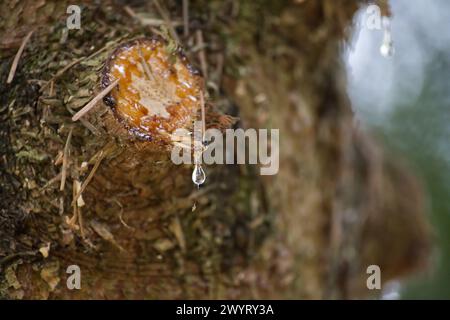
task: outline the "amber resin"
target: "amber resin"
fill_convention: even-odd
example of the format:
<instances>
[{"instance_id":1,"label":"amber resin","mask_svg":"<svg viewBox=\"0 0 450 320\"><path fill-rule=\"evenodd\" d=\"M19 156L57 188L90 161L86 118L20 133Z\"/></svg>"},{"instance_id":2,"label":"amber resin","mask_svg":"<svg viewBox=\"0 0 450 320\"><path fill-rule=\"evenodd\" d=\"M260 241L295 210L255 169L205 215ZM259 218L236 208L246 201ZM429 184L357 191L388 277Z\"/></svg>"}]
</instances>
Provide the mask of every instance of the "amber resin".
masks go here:
<instances>
[{"instance_id":1,"label":"amber resin","mask_svg":"<svg viewBox=\"0 0 450 320\"><path fill-rule=\"evenodd\" d=\"M133 133L141 137L153 140L166 140L171 133L178 128L190 128L200 108L200 95L203 83L201 76L190 64L180 50L171 52L165 41L159 38L139 39L122 45L116 49L106 63L103 75L102 85L105 89L114 80L119 79L119 83L104 100L106 104L112 107L117 118Z\"/></svg>"}]
</instances>

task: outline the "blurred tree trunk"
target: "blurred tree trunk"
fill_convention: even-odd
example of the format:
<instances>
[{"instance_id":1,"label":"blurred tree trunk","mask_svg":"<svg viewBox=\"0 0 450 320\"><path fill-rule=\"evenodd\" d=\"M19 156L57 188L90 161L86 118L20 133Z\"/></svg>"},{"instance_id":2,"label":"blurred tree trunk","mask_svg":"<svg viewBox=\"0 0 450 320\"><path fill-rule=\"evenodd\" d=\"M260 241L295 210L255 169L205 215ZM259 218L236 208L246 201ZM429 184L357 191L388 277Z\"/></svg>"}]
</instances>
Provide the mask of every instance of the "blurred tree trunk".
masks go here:
<instances>
[{"instance_id":1,"label":"blurred tree trunk","mask_svg":"<svg viewBox=\"0 0 450 320\"><path fill-rule=\"evenodd\" d=\"M350 104L345 92L345 79L340 50L349 32L359 1L190 1L190 35L182 35L182 1L167 1L164 5L190 60L201 67L196 40L201 30L206 46L206 73L211 100L216 109L239 117L242 128L280 128L280 170L277 176L259 176L257 168L250 166L215 165L207 168L208 183L197 192L190 179L191 167L173 165L167 154L123 133L104 105L100 106L81 122L73 123L70 117L98 91L99 73L106 58L122 40L158 32L158 28L148 26L141 13L159 19L160 15L150 3L132 0L128 12L121 2L82 6L81 30L67 30L65 25L67 2L37 1L4 1L1 5L0 40L1 120L0 297L10 298L342 298L367 296L366 267L374 263L381 267L383 281L402 276L424 264L429 249L427 224L423 214L420 188L401 166L389 160L367 136L353 128ZM6 80L13 57L24 37L32 28L36 28L22 56L13 82L7 86ZM66 289L67 267L74 264L81 268L81 290ZM74 194L94 167L98 168L82 194L85 205L72 203ZM66 148L67 176L64 190L60 192L61 160Z\"/></svg>"}]
</instances>

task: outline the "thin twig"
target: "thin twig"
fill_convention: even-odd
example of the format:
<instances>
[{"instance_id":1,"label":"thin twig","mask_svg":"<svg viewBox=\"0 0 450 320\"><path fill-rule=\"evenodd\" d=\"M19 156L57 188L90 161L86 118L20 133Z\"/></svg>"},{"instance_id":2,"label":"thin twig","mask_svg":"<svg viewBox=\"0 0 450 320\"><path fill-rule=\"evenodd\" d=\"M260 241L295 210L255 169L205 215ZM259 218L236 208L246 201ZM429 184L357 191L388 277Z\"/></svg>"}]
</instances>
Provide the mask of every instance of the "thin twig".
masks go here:
<instances>
[{"instance_id":1,"label":"thin twig","mask_svg":"<svg viewBox=\"0 0 450 320\"><path fill-rule=\"evenodd\" d=\"M78 210L79 208L76 202L72 205L73 207L73 215L72 220L74 225L78 220ZM79 189L79 186L77 183L77 180L73 180L72 190L72 194L73 200L78 192L77 185Z\"/></svg>"},{"instance_id":2,"label":"thin twig","mask_svg":"<svg viewBox=\"0 0 450 320\"><path fill-rule=\"evenodd\" d=\"M164 24L166 22L162 19L152 18L149 18L143 17L135 12L132 8L125 4L124 8L125 12L132 18L137 20L142 26L158 27ZM172 21L172 25L175 26L173 27L183 25L183 23L179 21Z\"/></svg>"},{"instance_id":3,"label":"thin twig","mask_svg":"<svg viewBox=\"0 0 450 320\"><path fill-rule=\"evenodd\" d=\"M112 43L101 48L90 55L86 57L83 57L76 59L57 72L54 76L41 87L40 91L43 92L44 89L47 88L50 83L53 82L68 70L77 64L85 60L88 60L92 58L103 51L112 46Z\"/></svg>"},{"instance_id":4,"label":"thin twig","mask_svg":"<svg viewBox=\"0 0 450 320\"><path fill-rule=\"evenodd\" d=\"M202 142L205 142L206 127L205 110L205 104L203 91L201 91L200 94L201 112L202 130Z\"/></svg>"},{"instance_id":5,"label":"thin twig","mask_svg":"<svg viewBox=\"0 0 450 320\"><path fill-rule=\"evenodd\" d=\"M83 58L79 58L73 61L67 65L62 69L57 72L50 80L41 87L40 91L43 92L48 86L49 85L58 78L69 69L75 65L79 63L85 59L85 57L81 57Z\"/></svg>"},{"instance_id":6,"label":"thin twig","mask_svg":"<svg viewBox=\"0 0 450 320\"><path fill-rule=\"evenodd\" d=\"M187 38L189 35L189 0L183 0L183 20L184 32L184 36Z\"/></svg>"},{"instance_id":7,"label":"thin twig","mask_svg":"<svg viewBox=\"0 0 450 320\"><path fill-rule=\"evenodd\" d=\"M13 81L18 64L21 56L23 52L26 45L34 31L35 30L33 30L29 32L23 40L21 45L13 61L7 80L7 84L9 84Z\"/></svg>"},{"instance_id":8,"label":"thin twig","mask_svg":"<svg viewBox=\"0 0 450 320\"><path fill-rule=\"evenodd\" d=\"M2 270L3 265L12 260L15 258L20 257L33 256L37 255L38 251L39 250L35 250L31 251L31 250L29 251L19 252L8 255L0 259L0 270Z\"/></svg>"},{"instance_id":9,"label":"thin twig","mask_svg":"<svg viewBox=\"0 0 450 320\"><path fill-rule=\"evenodd\" d=\"M197 46L202 49L200 49L198 54L203 75L204 78L206 79L208 75L208 69L206 57L204 49L204 43L203 34L201 30L197 30L196 32L196 36Z\"/></svg>"},{"instance_id":10,"label":"thin twig","mask_svg":"<svg viewBox=\"0 0 450 320\"><path fill-rule=\"evenodd\" d=\"M92 133L97 136L101 135L100 134L99 131L93 124L88 121L84 119L80 119L80 122Z\"/></svg>"},{"instance_id":11,"label":"thin twig","mask_svg":"<svg viewBox=\"0 0 450 320\"><path fill-rule=\"evenodd\" d=\"M81 213L81 209L76 200L74 206L73 204L74 210L74 215L76 215L76 217L82 238L85 238L85 234L84 232L82 218ZM74 180L73 183L73 195L75 198L80 189L80 183L78 180Z\"/></svg>"},{"instance_id":12,"label":"thin twig","mask_svg":"<svg viewBox=\"0 0 450 320\"><path fill-rule=\"evenodd\" d=\"M154 3L158 12L166 23L170 33L171 33L172 38L176 40L177 43L180 43L180 39L179 39L177 34L174 28L169 16L167 14L163 9L160 4L158 0L153 0Z\"/></svg>"},{"instance_id":13,"label":"thin twig","mask_svg":"<svg viewBox=\"0 0 450 320\"><path fill-rule=\"evenodd\" d=\"M62 172L61 172L56 175L56 176L51 179L41 188L40 192L44 192L49 186L58 181L60 181L60 180L62 176Z\"/></svg>"},{"instance_id":14,"label":"thin twig","mask_svg":"<svg viewBox=\"0 0 450 320\"><path fill-rule=\"evenodd\" d=\"M76 230L78 227L74 224L77 222L78 216L78 212L77 214L78 208L76 202L75 202L71 204L73 209L73 216L70 218L66 220L66 223L72 228ZM74 200L77 191L76 188L76 182L74 179L73 181L72 196Z\"/></svg>"},{"instance_id":15,"label":"thin twig","mask_svg":"<svg viewBox=\"0 0 450 320\"><path fill-rule=\"evenodd\" d=\"M138 50L141 61L141 63L146 74L149 80L152 80L156 82L156 80L154 76L152 71L151 71L150 67L144 57L142 51L140 47L139 46Z\"/></svg>"},{"instance_id":16,"label":"thin twig","mask_svg":"<svg viewBox=\"0 0 450 320\"><path fill-rule=\"evenodd\" d=\"M120 79L117 79L113 82L95 97L84 107L79 111L72 117L72 121L76 121L78 120L87 113L102 99L118 84L119 80Z\"/></svg>"},{"instance_id":17,"label":"thin twig","mask_svg":"<svg viewBox=\"0 0 450 320\"><path fill-rule=\"evenodd\" d=\"M68 156L70 143L72 135L73 128L71 128L64 148L63 157L63 161L61 174L61 178L60 191L63 191L65 186L66 178L67 174Z\"/></svg>"},{"instance_id":18,"label":"thin twig","mask_svg":"<svg viewBox=\"0 0 450 320\"><path fill-rule=\"evenodd\" d=\"M60 216L62 216L64 212L64 198L62 195L59 199L59 203L58 212Z\"/></svg>"},{"instance_id":19,"label":"thin twig","mask_svg":"<svg viewBox=\"0 0 450 320\"><path fill-rule=\"evenodd\" d=\"M137 16L133 9L127 5L125 5L124 8L125 12L133 18L137 18Z\"/></svg>"},{"instance_id":20,"label":"thin twig","mask_svg":"<svg viewBox=\"0 0 450 320\"><path fill-rule=\"evenodd\" d=\"M98 129L91 123L85 119L81 118L79 119L81 123L82 124L92 133L97 136L100 134ZM68 106L66 106L67 109L73 117L74 113L75 115L75 111L71 108Z\"/></svg>"},{"instance_id":21,"label":"thin twig","mask_svg":"<svg viewBox=\"0 0 450 320\"><path fill-rule=\"evenodd\" d=\"M81 211L82 211L81 207L77 206L77 210L78 224L80 228L80 233L83 239L84 237L85 239L85 234L83 224L83 220Z\"/></svg>"},{"instance_id":22,"label":"thin twig","mask_svg":"<svg viewBox=\"0 0 450 320\"><path fill-rule=\"evenodd\" d=\"M138 49L140 58L141 60L141 64L143 67L144 71L147 76L147 77L149 80L154 82L154 84L164 91L166 94L167 96L167 90L160 80L158 82L153 71L150 65L145 59L143 55L143 53L140 47Z\"/></svg>"},{"instance_id":23,"label":"thin twig","mask_svg":"<svg viewBox=\"0 0 450 320\"><path fill-rule=\"evenodd\" d=\"M155 27L159 27L164 24L165 24L165 21L163 19L151 18L139 18L140 22L143 25L141 26ZM183 25L182 21L174 21L172 20L171 22L173 27L181 26Z\"/></svg>"},{"instance_id":24,"label":"thin twig","mask_svg":"<svg viewBox=\"0 0 450 320\"><path fill-rule=\"evenodd\" d=\"M131 230L134 230L134 228L130 226L124 221L123 216L124 209L122 204L118 200L114 198L112 201L116 203L120 208L119 217L120 222L127 228Z\"/></svg>"},{"instance_id":25,"label":"thin twig","mask_svg":"<svg viewBox=\"0 0 450 320\"><path fill-rule=\"evenodd\" d=\"M93 168L86 179L83 183L80 189L76 194L72 202L72 205L74 205L87 186L90 182L94 176L100 164L104 157L104 153L103 150L102 150L99 155Z\"/></svg>"},{"instance_id":26,"label":"thin twig","mask_svg":"<svg viewBox=\"0 0 450 320\"><path fill-rule=\"evenodd\" d=\"M52 81L50 82L49 97L53 97L54 91L54 81Z\"/></svg>"},{"instance_id":27,"label":"thin twig","mask_svg":"<svg viewBox=\"0 0 450 320\"><path fill-rule=\"evenodd\" d=\"M100 53L113 46L114 44L115 46L115 42L114 42L106 45L94 52L92 54L85 58L87 60L91 59ZM122 37L117 40L119 43L125 37Z\"/></svg>"}]
</instances>

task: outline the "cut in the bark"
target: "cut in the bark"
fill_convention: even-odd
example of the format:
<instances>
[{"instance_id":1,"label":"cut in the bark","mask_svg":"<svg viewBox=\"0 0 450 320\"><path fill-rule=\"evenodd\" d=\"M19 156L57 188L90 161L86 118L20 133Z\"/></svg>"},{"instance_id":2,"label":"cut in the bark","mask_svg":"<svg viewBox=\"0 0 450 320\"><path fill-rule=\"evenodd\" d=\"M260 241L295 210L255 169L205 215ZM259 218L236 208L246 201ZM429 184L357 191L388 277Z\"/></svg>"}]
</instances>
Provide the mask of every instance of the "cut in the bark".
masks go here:
<instances>
[{"instance_id":1,"label":"cut in the bark","mask_svg":"<svg viewBox=\"0 0 450 320\"><path fill-rule=\"evenodd\" d=\"M179 48L171 51L166 41L158 37L147 39L141 39L126 43L117 48L107 62L102 81L103 87L107 87L112 81L119 79L119 85L104 99L106 104L113 108L118 119L127 126L132 133L153 140L164 139L178 128L185 128L191 126L200 107L200 93L203 89L203 82L201 76L188 61Z\"/></svg>"}]
</instances>

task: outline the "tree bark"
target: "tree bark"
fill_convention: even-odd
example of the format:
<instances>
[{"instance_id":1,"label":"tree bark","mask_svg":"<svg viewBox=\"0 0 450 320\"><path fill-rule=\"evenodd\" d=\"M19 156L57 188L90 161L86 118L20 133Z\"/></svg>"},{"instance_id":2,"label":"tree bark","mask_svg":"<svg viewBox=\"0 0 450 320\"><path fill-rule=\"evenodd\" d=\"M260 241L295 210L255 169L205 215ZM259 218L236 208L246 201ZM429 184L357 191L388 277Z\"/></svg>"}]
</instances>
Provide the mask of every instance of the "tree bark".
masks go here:
<instances>
[{"instance_id":1,"label":"tree bark","mask_svg":"<svg viewBox=\"0 0 450 320\"><path fill-rule=\"evenodd\" d=\"M99 91L102 65L114 49L123 41L160 32L158 28L150 27L138 16L131 17L120 2L102 2L102 6L87 4L82 9L81 30L67 30L65 23L67 3L44 1L4 1L1 13L1 105L1 123L0 298L100 298L117 299L124 298L167 299L178 298L346 298L367 296L366 268L373 263L381 267L383 281L401 277L425 265L430 245L420 186L407 172L404 165L393 161L365 134L353 127L351 109L345 90L345 75L339 51L349 34L359 1L190 1L190 33L183 36L183 27L175 27L187 57L204 71L211 103L216 112L239 117L241 128L280 128L280 172L275 176L259 176L257 168L249 165L215 165L207 168L208 181L199 191L192 187L191 166L176 166L170 160L167 150L137 138L118 123L109 107L101 103L80 122L71 122L71 116ZM32 28L36 28L21 58L13 83L7 86L6 81L13 57L23 38ZM74 264L81 267L81 290L68 290L66 267ZM182 21L182 1L167 1L164 7L173 22ZM136 0L131 6L135 13L145 12L154 18L161 18L155 7ZM85 206L72 199L85 181L89 181L82 195ZM207 48L196 48L200 31ZM66 172L64 189L60 190L63 164ZM202 59L196 50L205 50L206 63Z\"/></svg>"}]
</instances>

